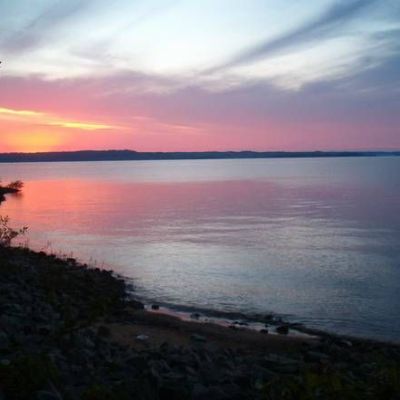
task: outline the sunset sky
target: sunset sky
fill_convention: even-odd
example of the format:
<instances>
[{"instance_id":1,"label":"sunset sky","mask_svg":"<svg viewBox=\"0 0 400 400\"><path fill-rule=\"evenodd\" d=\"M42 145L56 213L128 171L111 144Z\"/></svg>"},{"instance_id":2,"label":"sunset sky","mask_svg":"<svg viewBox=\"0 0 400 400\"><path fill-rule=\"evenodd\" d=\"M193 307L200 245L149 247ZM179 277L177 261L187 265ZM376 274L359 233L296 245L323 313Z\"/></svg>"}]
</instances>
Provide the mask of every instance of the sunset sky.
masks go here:
<instances>
[{"instance_id":1,"label":"sunset sky","mask_svg":"<svg viewBox=\"0 0 400 400\"><path fill-rule=\"evenodd\" d=\"M265 150L400 149L400 0L58 0L0 0L0 152L94 149L133 149L142 151Z\"/></svg>"}]
</instances>

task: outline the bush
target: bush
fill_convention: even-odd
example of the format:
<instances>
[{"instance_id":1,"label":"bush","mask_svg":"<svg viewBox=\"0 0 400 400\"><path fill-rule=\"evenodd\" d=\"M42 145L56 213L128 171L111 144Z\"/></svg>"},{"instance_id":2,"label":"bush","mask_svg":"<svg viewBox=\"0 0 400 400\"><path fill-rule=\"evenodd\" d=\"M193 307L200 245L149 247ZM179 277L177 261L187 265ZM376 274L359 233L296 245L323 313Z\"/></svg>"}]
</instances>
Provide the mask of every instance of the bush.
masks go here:
<instances>
[{"instance_id":1,"label":"bush","mask_svg":"<svg viewBox=\"0 0 400 400\"><path fill-rule=\"evenodd\" d=\"M24 184L22 181L18 180L16 180L7 185L7 188L14 190L20 191L23 188Z\"/></svg>"},{"instance_id":2,"label":"bush","mask_svg":"<svg viewBox=\"0 0 400 400\"><path fill-rule=\"evenodd\" d=\"M28 228L26 227L21 228L16 230L12 228L8 225L9 223L9 217L5 216L7 217L0 216L0 246L2 246L9 247L14 239L19 236L23 235L27 232Z\"/></svg>"}]
</instances>

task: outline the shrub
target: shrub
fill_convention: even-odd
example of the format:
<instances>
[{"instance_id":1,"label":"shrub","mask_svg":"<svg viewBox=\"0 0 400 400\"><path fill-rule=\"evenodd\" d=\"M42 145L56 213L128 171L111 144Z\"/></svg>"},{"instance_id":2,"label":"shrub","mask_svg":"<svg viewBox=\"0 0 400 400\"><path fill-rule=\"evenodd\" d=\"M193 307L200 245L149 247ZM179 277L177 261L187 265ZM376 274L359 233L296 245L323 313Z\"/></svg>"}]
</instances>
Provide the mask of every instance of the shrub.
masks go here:
<instances>
[{"instance_id":1,"label":"shrub","mask_svg":"<svg viewBox=\"0 0 400 400\"><path fill-rule=\"evenodd\" d=\"M0 246L4 246L6 247L10 246L13 240L17 237L26 233L28 229L27 227L24 227L20 229L14 229L9 226L9 217L5 216L6 217L0 216Z\"/></svg>"},{"instance_id":2,"label":"shrub","mask_svg":"<svg viewBox=\"0 0 400 400\"><path fill-rule=\"evenodd\" d=\"M23 188L24 184L22 181L18 180L16 180L7 185L8 188L14 190L20 191Z\"/></svg>"}]
</instances>

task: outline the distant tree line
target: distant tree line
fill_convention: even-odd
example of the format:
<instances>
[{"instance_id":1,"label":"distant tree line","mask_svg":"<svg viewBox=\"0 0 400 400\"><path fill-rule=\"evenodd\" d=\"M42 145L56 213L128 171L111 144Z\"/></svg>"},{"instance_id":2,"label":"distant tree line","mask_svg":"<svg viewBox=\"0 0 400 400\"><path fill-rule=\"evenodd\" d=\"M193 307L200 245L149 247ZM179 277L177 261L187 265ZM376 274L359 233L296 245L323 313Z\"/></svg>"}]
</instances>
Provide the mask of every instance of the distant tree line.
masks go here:
<instances>
[{"instance_id":1,"label":"distant tree line","mask_svg":"<svg viewBox=\"0 0 400 400\"><path fill-rule=\"evenodd\" d=\"M6 163L9 162L69 162L92 161L113 161L136 160L173 160L196 159L234 159L257 158L305 158L328 157L354 157L377 156L400 156L400 151L383 152L359 151L346 151L342 152L334 151L289 152L283 151L264 152L250 151L218 151L196 152L140 152L129 150L106 150L104 151L85 151L63 152L22 153L0 153L0 162Z\"/></svg>"}]
</instances>

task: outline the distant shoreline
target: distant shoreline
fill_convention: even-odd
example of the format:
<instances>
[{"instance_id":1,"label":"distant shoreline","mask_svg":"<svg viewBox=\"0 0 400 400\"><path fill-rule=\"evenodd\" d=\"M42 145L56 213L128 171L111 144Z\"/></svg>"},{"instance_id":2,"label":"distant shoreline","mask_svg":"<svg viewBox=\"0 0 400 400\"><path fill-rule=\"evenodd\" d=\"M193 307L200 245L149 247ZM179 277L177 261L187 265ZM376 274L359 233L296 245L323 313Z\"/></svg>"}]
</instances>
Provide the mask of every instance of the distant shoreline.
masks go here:
<instances>
[{"instance_id":1,"label":"distant shoreline","mask_svg":"<svg viewBox=\"0 0 400 400\"><path fill-rule=\"evenodd\" d=\"M271 159L282 158L323 158L346 157L377 157L400 156L400 151L306 151L302 152L272 151L261 152L253 151L217 151L195 152L139 152L131 150L86 150L82 151L58 152L22 153L0 153L0 163L52 162L79 162L102 161L133 161L156 160L193 160L216 159L256 159L267 158Z\"/></svg>"}]
</instances>

